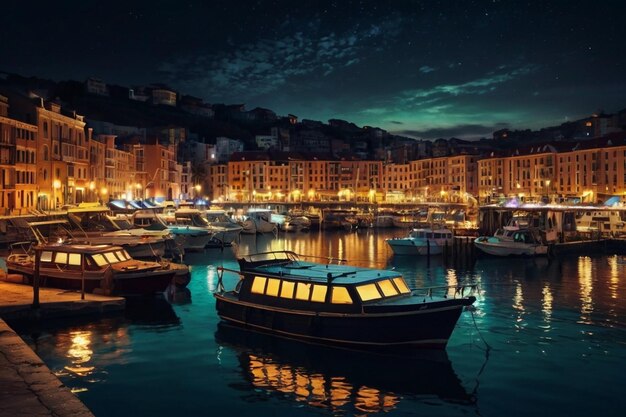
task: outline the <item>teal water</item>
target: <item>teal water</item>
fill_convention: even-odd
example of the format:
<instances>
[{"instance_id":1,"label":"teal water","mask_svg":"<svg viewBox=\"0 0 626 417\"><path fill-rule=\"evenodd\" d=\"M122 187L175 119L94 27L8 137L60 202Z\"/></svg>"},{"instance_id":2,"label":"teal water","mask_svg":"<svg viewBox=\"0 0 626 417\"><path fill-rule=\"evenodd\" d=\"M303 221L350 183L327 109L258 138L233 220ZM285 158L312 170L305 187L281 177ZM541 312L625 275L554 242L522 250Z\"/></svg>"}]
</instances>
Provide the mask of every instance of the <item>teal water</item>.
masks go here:
<instances>
[{"instance_id":1,"label":"teal water","mask_svg":"<svg viewBox=\"0 0 626 417\"><path fill-rule=\"evenodd\" d=\"M480 258L472 268L447 268L440 260L415 257L394 257L383 239L404 234L398 229L386 231L365 230L350 234L313 232L272 236L243 236L238 248L213 249L185 256L193 271L189 289L162 300L131 302L125 314L98 319L50 322L45 325L15 328L43 360L97 416L201 416L285 416L356 415L516 416L547 415L582 416L621 416L626 406L624 364L626 360L626 264L619 256L571 257L561 260ZM475 311L463 313L445 352L416 351L412 356L386 356L324 348L219 326L211 293L217 282L216 266L237 269L236 254L285 248L305 255L342 257L357 265L399 269L413 286L451 285L460 282L478 282L479 292ZM226 288L234 285L236 274L224 274Z\"/></svg>"}]
</instances>

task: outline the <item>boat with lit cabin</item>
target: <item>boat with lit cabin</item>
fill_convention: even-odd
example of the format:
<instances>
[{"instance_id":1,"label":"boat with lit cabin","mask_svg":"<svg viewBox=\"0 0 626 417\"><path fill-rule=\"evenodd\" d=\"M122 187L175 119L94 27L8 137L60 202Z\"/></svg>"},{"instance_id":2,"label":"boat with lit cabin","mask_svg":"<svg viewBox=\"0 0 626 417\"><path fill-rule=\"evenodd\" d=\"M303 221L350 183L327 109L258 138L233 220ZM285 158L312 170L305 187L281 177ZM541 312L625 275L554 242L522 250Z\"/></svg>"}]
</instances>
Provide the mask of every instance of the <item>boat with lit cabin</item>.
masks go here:
<instances>
[{"instance_id":1,"label":"boat with lit cabin","mask_svg":"<svg viewBox=\"0 0 626 417\"><path fill-rule=\"evenodd\" d=\"M328 344L374 349L409 347L444 348L464 308L475 302L475 296L463 296L465 286L457 287L452 295L434 296L432 288L412 290L398 271L375 269L338 264L327 264L305 261L292 251L275 251L248 255L238 259L240 271L219 268L218 289L215 293L217 314L226 322L287 337ZM224 271L237 272L240 279L234 290L226 291L222 280Z\"/></svg>"}]
</instances>

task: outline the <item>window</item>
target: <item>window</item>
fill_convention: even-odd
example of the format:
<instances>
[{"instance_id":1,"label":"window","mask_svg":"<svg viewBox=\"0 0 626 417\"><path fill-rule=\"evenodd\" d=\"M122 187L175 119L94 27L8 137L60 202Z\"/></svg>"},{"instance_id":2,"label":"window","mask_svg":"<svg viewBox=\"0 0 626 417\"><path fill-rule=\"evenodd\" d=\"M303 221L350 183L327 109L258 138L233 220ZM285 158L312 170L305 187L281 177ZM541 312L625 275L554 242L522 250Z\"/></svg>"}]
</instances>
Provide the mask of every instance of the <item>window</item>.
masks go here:
<instances>
[{"instance_id":1,"label":"window","mask_svg":"<svg viewBox=\"0 0 626 417\"><path fill-rule=\"evenodd\" d=\"M294 282L287 281L283 281L280 293L280 297L285 298L292 299L293 297L294 290L295 286Z\"/></svg>"},{"instance_id":2,"label":"window","mask_svg":"<svg viewBox=\"0 0 626 417\"><path fill-rule=\"evenodd\" d=\"M108 262L112 264L115 263L119 262L119 261L115 255L114 252L107 252L103 253L103 255Z\"/></svg>"},{"instance_id":3,"label":"window","mask_svg":"<svg viewBox=\"0 0 626 417\"><path fill-rule=\"evenodd\" d=\"M267 280L267 288L265 294L271 296L278 296L279 292L280 284L280 280L271 278Z\"/></svg>"},{"instance_id":4,"label":"window","mask_svg":"<svg viewBox=\"0 0 626 417\"><path fill-rule=\"evenodd\" d=\"M304 300L308 301L309 299L311 288L311 284L305 283L298 283L297 285L295 298L299 300Z\"/></svg>"},{"instance_id":5,"label":"window","mask_svg":"<svg viewBox=\"0 0 626 417\"><path fill-rule=\"evenodd\" d=\"M108 264L107 262L102 254L96 254L92 256L92 258L98 266L102 267L103 266Z\"/></svg>"},{"instance_id":6,"label":"window","mask_svg":"<svg viewBox=\"0 0 626 417\"><path fill-rule=\"evenodd\" d=\"M50 251L43 251L40 258L41 262L51 262L52 260L52 252Z\"/></svg>"},{"instance_id":7,"label":"window","mask_svg":"<svg viewBox=\"0 0 626 417\"><path fill-rule=\"evenodd\" d=\"M258 277L254 277L254 279L251 291L253 293L260 294L264 294L265 285L267 280L265 277L260 277L256 276Z\"/></svg>"},{"instance_id":8,"label":"window","mask_svg":"<svg viewBox=\"0 0 626 417\"><path fill-rule=\"evenodd\" d=\"M80 266L81 264L81 255L78 253L72 253L70 254L69 255L69 259L68 264L71 265Z\"/></svg>"},{"instance_id":9,"label":"window","mask_svg":"<svg viewBox=\"0 0 626 417\"><path fill-rule=\"evenodd\" d=\"M311 301L316 302L325 302L325 299L327 291L327 286L325 285L313 285L313 289L311 299Z\"/></svg>"},{"instance_id":10,"label":"window","mask_svg":"<svg viewBox=\"0 0 626 417\"><path fill-rule=\"evenodd\" d=\"M358 293L362 301L367 301L382 298L382 297L374 283L370 284L363 285L356 287Z\"/></svg>"},{"instance_id":11,"label":"window","mask_svg":"<svg viewBox=\"0 0 626 417\"><path fill-rule=\"evenodd\" d=\"M393 296L398 295L398 292L391 281L392 280L386 280L378 282L378 284L385 297Z\"/></svg>"},{"instance_id":12,"label":"window","mask_svg":"<svg viewBox=\"0 0 626 417\"><path fill-rule=\"evenodd\" d=\"M68 254L68 253L61 252L57 252L55 256L55 262L61 264L67 264Z\"/></svg>"},{"instance_id":13,"label":"window","mask_svg":"<svg viewBox=\"0 0 626 417\"><path fill-rule=\"evenodd\" d=\"M401 293L403 294L410 293L410 290L406 284L406 282L400 277L395 277L397 278L393 278L393 281L396 285L400 292Z\"/></svg>"},{"instance_id":14,"label":"window","mask_svg":"<svg viewBox=\"0 0 626 417\"><path fill-rule=\"evenodd\" d=\"M352 304L353 302L349 293L346 287L337 286L332 288L331 303L336 304Z\"/></svg>"}]
</instances>

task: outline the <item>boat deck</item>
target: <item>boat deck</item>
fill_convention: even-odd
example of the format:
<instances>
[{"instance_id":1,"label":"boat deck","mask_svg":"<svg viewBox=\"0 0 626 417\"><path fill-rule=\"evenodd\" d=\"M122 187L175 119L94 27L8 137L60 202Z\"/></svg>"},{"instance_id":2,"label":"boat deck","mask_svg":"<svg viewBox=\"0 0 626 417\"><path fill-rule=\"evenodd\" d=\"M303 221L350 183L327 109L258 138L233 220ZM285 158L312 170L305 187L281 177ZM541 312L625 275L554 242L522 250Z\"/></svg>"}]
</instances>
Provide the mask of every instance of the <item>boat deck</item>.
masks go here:
<instances>
[{"instance_id":1,"label":"boat deck","mask_svg":"<svg viewBox=\"0 0 626 417\"><path fill-rule=\"evenodd\" d=\"M257 266L247 269L246 272L253 272L264 275L273 275L287 277L302 281L325 282L331 277L334 283L352 284L362 282L370 281L375 278L389 278L401 276L398 272L394 271L367 268L348 265L325 264L303 261L298 261L294 262L276 263L267 265Z\"/></svg>"}]
</instances>

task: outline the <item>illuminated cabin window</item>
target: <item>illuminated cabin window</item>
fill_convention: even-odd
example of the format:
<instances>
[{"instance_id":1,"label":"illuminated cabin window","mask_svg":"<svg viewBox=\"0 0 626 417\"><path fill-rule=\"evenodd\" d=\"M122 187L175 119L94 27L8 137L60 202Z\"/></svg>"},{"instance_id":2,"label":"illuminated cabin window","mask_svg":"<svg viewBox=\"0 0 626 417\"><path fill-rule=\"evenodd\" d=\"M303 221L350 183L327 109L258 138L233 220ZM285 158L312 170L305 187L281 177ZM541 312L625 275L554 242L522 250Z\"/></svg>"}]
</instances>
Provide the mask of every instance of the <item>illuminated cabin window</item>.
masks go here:
<instances>
[{"instance_id":1,"label":"illuminated cabin window","mask_svg":"<svg viewBox=\"0 0 626 417\"><path fill-rule=\"evenodd\" d=\"M55 256L55 262L61 264L67 264L67 262L68 254L64 252L57 252Z\"/></svg>"},{"instance_id":2,"label":"illuminated cabin window","mask_svg":"<svg viewBox=\"0 0 626 417\"><path fill-rule=\"evenodd\" d=\"M384 296L387 297L398 295L398 292L391 281L392 280L382 280L384 281L379 281L378 284Z\"/></svg>"},{"instance_id":3,"label":"illuminated cabin window","mask_svg":"<svg viewBox=\"0 0 626 417\"><path fill-rule=\"evenodd\" d=\"M295 298L299 300L309 300L310 293L311 289L311 284L305 283L301 283L301 282L297 284Z\"/></svg>"},{"instance_id":4,"label":"illuminated cabin window","mask_svg":"<svg viewBox=\"0 0 626 417\"><path fill-rule=\"evenodd\" d=\"M358 286L356 288L362 301L366 301L383 298L382 297L375 284L375 283Z\"/></svg>"},{"instance_id":5,"label":"illuminated cabin window","mask_svg":"<svg viewBox=\"0 0 626 417\"><path fill-rule=\"evenodd\" d=\"M285 298L292 299L293 297L295 287L295 283L293 282L287 281L283 281L283 282L280 293L280 297Z\"/></svg>"},{"instance_id":6,"label":"illuminated cabin window","mask_svg":"<svg viewBox=\"0 0 626 417\"><path fill-rule=\"evenodd\" d=\"M403 294L410 293L410 290L403 279L399 277L395 277L397 278L393 278L393 280L400 292L401 293Z\"/></svg>"},{"instance_id":7,"label":"illuminated cabin window","mask_svg":"<svg viewBox=\"0 0 626 417\"><path fill-rule=\"evenodd\" d=\"M69 262L68 260L69 265L74 265L76 266L81 265L81 255L77 253L73 253L69 254Z\"/></svg>"},{"instance_id":8,"label":"illuminated cabin window","mask_svg":"<svg viewBox=\"0 0 626 417\"><path fill-rule=\"evenodd\" d=\"M265 294L269 296L278 296L279 292L280 285L280 281L281 280L277 279L269 278L267 284L267 288Z\"/></svg>"},{"instance_id":9,"label":"illuminated cabin window","mask_svg":"<svg viewBox=\"0 0 626 417\"><path fill-rule=\"evenodd\" d=\"M120 250L122 251L117 251L115 252L118 258L123 261L126 260L130 260L131 258L126 251Z\"/></svg>"},{"instance_id":10,"label":"illuminated cabin window","mask_svg":"<svg viewBox=\"0 0 626 417\"><path fill-rule=\"evenodd\" d=\"M251 291L252 293L263 294L264 294L265 286L267 279L268 278L263 277L259 277L257 275L254 279Z\"/></svg>"},{"instance_id":11,"label":"illuminated cabin window","mask_svg":"<svg viewBox=\"0 0 626 417\"><path fill-rule=\"evenodd\" d=\"M50 251L42 251L41 257L41 261L44 262L51 262L52 260L52 252Z\"/></svg>"},{"instance_id":12,"label":"illuminated cabin window","mask_svg":"<svg viewBox=\"0 0 626 417\"><path fill-rule=\"evenodd\" d=\"M103 255L105 258L109 263L115 263L119 262L119 261L113 252L104 252Z\"/></svg>"},{"instance_id":13,"label":"illuminated cabin window","mask_svg":"<svg viewBox=\"0 0 626 417\"><path fill-rule=\"evenodd\" d=\"M102 254L94 254L92 257L92 258L98 266L103 267L101 266L107 265L107 262Z\"/></svg>"},{"instance_id":14,"label":"illuminated cabin window","mask_svg":"<svg viewBox=\"0 0 626 417\"><path fill-rule=\"evenodd\" d=\"M352 304L353 302L351 297L346 287L337 286L332 288L331 302L334 304Z\"/></svg>"},{"instance_id":15,"label":"illuminated cabin window","mask_svg":"<svg viewBox=\"0 0 626 417\"><path fill-rule=\"evenodd\" d=\"M313 289L311 299L311 301L316 302L325 302L325 299L327 291L327 286L325 285L313 285Z\"/></svg>"}]
</instances>

